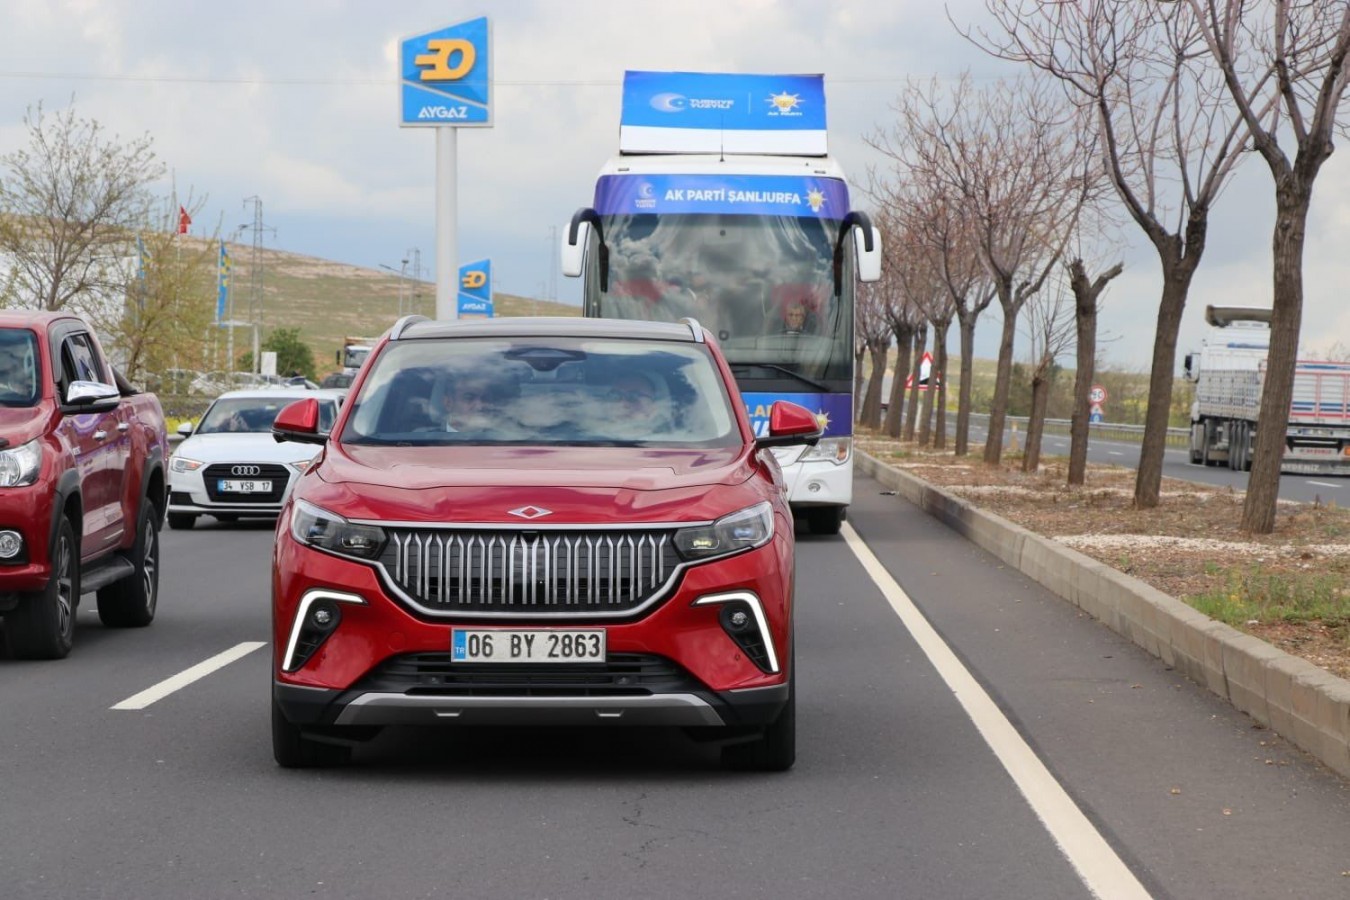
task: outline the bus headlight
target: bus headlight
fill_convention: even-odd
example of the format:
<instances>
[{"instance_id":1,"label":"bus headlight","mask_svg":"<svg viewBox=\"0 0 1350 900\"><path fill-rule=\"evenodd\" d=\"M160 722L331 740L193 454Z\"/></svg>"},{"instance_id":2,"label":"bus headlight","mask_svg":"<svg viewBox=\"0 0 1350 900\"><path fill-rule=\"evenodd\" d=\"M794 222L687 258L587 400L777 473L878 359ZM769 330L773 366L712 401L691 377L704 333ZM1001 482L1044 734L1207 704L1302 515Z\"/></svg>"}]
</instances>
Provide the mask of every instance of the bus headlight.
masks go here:
<instances>
[{"instance_id":1,"label":"bus headlight","mask_svg":"<svg viewBox=\"0 0 1350 900\"><path fill-rule=\"evenodd\" d=\"M837 465L842 465L849 460L851 453L851 438L823 438L813 447L808 447L800 458L801 462L827 461Z\"/></svg>"}]
</instances>

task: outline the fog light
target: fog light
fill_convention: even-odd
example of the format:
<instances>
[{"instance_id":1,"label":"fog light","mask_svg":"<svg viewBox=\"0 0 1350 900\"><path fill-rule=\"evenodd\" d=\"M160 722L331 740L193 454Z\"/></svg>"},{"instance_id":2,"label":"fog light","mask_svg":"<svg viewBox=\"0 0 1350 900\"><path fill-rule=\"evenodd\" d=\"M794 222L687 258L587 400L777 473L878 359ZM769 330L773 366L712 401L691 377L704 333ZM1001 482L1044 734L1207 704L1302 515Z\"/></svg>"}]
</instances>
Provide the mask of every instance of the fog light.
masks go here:
<instances>
[{"instance_id":1,"label":"fog light","mask_svg":"<svg viewBox=\"0 0 1350 900\"><path fill-rule=\"evenodd\" d=\"M730 614L729 620L732 627L739 630L745 628L751 620L748 614L742 610L736 610Z\"/></svg>"},{"instance_id":2,"label":"fog light","mask_svg":"<svg viewBox=\"0 0 1350 900\"><path fill-rule=\"evenodd\" d=\"M813 481L808 484L808 492L812 493L816 493L820 491L822 487L821 482Z\"/></svg>"},{"instance_id":3,"label":"fog light","mask_svg":"<svg viewBox=\"0 0 1350 900\"><path fill-rule=\"evenodd\" d=\"M21 536L18 532L11 530L2 530L0 534L0 559L12 559L20 554L23 549L23 541Z\"/></svg>"},{"instance_id":4,"label":"fog light","mask_svg":"<svg viewBox=\"0 0 1350 900\"><path fill-rule=\"evenodd\" d=\"M312 618L315 624L322 627L327 626L333 621L333 611L325 607L319 607L314 610Z\"/></svg>"}]
</instances>

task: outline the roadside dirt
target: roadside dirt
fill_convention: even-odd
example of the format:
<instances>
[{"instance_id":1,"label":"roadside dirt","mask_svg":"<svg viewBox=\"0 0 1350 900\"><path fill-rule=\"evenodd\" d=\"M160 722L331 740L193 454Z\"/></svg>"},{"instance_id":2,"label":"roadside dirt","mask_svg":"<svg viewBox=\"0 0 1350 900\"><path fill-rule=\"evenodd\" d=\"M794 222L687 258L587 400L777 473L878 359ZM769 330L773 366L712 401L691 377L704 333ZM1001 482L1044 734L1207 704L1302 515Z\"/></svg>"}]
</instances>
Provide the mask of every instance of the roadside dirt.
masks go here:
<instances>
[{"instance_id":1,"label":"roadside dirt","mask_svg":"<svg viewBox=\"0 0 1350 900\"><path fill-rule=\"evenodd\" d=\"M1239 530L1244 493L1164 478L1160 505L1155 509L1136 509L1133 503L1135 473L1132 469L1091 464L1084 488L1067 487L1067 459L1048 457L1036 473L1022 473L1020 453L1005 453L1004 464L994 469L983 464L978 446L964 459L865 433L858 440L859 449L1041 535L1057 539L1091 557L1138 578L1210 615L1344 678L1350 678L1350 511L1331 504L1281 503L1273 535L1250 535Z\"/></svg>"}]
</instances>

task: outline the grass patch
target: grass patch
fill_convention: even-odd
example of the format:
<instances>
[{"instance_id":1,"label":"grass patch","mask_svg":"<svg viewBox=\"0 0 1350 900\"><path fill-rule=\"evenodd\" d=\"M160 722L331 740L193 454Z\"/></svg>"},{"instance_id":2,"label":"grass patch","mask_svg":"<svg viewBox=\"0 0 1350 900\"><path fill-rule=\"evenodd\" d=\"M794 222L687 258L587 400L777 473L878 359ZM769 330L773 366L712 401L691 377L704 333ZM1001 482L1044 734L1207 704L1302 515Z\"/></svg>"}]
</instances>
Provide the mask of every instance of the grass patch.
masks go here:
<instances>
[{"instance_id":1,"label":"grass patch","mask_svg":"<svg viewBox=\"0 0 1350 900\"><path fill-rule=\"evenodd\" d=\"M1186 598L1186 602L1212 618L1239 627L1249 622L1320 622L1331 627L1343 627L1350 622L1350 593L1345 572L1269 572L1256 565L1240 569L1229 569L1222 573L1223 584L1211 590Z\"/></svg>"}]
</instances>

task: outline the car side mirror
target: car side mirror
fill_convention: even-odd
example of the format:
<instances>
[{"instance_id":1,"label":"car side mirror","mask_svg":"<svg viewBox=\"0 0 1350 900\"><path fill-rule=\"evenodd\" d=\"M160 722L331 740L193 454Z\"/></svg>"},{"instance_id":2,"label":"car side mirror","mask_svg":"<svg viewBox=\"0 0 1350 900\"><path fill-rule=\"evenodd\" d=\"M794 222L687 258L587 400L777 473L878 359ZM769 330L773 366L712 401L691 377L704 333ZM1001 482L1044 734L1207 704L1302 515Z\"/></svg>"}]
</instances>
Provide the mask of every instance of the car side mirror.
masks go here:
<instances>
[{"instance_id":1,"label":"car side mirror","mask_svg":"<svg viewBox=\"0 0 1350 900\"><path fill-rule=\"evenodd\" d=\"M770 409L768 433L756 439L756 449L803 444L810 446L817 444L823 433L823 428L815 414L800 405L787 401L780 400L773 403Z\"/></svg>"},{"instance_id":2,"label":"car side mirror","mask_svg":"<svg viewBox=\"0 0 1350 900\"><path fill-rule=\"evenodd\" d=\"M329 435L319 431L320 408L317 400L308 397L289 404L278 413L273 423L272 432L275 441L279 443L288 441L302 443L325 444Z\"/></svg>"},{"instance_id":3,"label":"car side mirror","mask_svg":"<svg viewBox=\"0 0 1350 900\"><path fill-rule=\"evenodd\" d=\"M191 436L194 430L194 424L190 421L185 421L180 424L177 429L177 433L184 438Z\"/></svg>"},{"instance_id":4,"label":"car side mirror","mask_svg":"<svg viewBox=\"0 0 1350 900\"><path fill-rule=\"evenodd\" d=\"M120 402L120 392L116 386L90 381L75 381L70 384L61 411L65 414L77 414L114 411Z\"/></svg>"}]
</instances>

